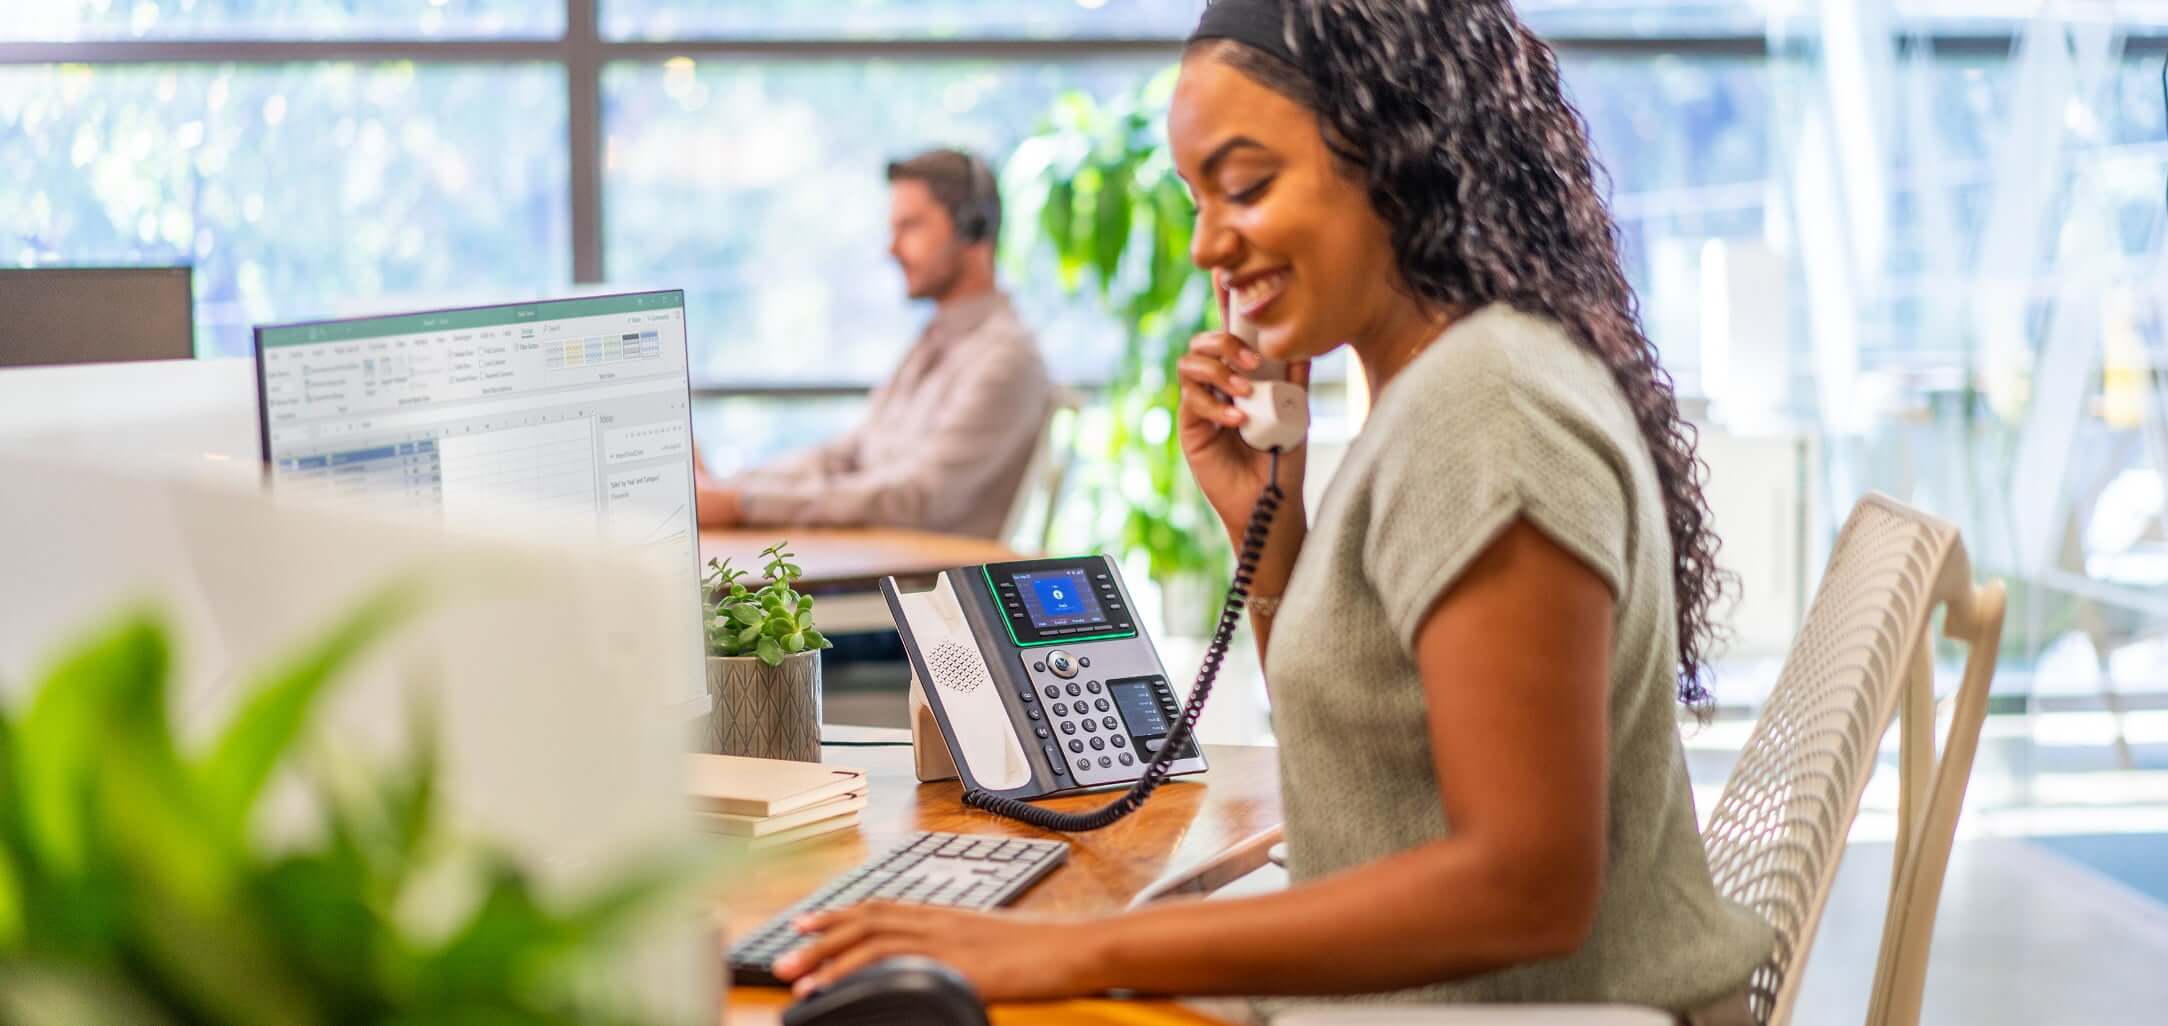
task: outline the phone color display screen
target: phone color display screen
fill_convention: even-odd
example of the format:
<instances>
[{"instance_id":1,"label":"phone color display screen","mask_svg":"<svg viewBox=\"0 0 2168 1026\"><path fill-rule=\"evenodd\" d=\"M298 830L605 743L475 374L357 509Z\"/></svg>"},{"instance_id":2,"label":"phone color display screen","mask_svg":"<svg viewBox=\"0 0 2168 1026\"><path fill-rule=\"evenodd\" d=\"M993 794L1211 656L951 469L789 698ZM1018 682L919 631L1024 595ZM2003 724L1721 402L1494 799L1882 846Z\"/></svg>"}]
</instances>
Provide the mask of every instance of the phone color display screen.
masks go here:
<instances>
[{"instance_id":1,"label":"phone color display screen","mask_svg":"<svg viewBox=\"0 0 2168 1026\"><path fill-rule=\"evenodd\" d=\"M1107 622L1083 568L1063 568L1045 572L1016 573L1013 579L1034 628L1043 631L1052 628L1103 624Z\"/></svg>"}]
</instances>

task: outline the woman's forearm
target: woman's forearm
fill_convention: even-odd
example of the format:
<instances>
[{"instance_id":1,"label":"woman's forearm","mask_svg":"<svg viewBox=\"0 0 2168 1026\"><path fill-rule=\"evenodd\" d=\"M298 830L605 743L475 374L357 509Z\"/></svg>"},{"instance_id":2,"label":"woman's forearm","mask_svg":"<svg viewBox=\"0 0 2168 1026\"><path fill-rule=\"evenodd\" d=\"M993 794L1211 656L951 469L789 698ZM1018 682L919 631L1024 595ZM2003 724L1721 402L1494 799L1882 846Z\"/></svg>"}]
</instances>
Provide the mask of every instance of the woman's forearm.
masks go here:
<instances>
[{"instance_id":1,"label":"woman's forearm","mask_svg":"<svg viewBox=\"0 0 2168 1026\"><path fill-rule=\"evenodd\" d=\"M1446 839L1276 894L1244 899L1172 903L1084 926L1083 983L1093 991L1121 989L1160 994L1237 995L1363 993L1434 983L1572 952L1586 936L1589 916L1544 883L1552 868L1489 855L1461 840Z\"/></svg>"}]
</instances>

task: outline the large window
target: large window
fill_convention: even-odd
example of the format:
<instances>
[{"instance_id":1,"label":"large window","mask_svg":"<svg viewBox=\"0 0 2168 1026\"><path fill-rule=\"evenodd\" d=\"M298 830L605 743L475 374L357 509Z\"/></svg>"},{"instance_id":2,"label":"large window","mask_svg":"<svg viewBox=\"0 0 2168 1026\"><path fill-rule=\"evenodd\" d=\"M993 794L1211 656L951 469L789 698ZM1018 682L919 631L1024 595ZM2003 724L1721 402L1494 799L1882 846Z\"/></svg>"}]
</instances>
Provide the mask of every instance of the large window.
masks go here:
<instances>
[{"instance_id":1,"label":"large window","mask_svg":"<svg viewBox=\"0 0 2168 1026\"><path fill-rule=\"evenodd\" d=\"M1056 38L1178 38L1195 24L1201 0L825 0L602 0L602 27L606 36L625 39L808 38L890 40Z\"/></svg>"},{"instance_id":2,"label":"large window","mask_svg":"<svg viewBox=\"0 0 2168 1026\"><path fill-rule=\"evenodd\" d=\"M926 146L958 143L1001 156L1069 89L1125 92L1174 60L1199 0L43 0L10 6L0 39L0 264L191 263L196 269L199 352L241 354L253 323L637 286L686 288L695 381L706 390L763 392L698 418L739 463L849 422L856 390L881 379L922 324L886 256L883 161ZM1522 13L1559 48L1571 96L1589 121L1644 321L1686 394L1721 391L1737 413L1750 392L1759 422L1818 433L1826 520L1868 486L1915 498L1960 517L1992 560L2039 561L2046 513L2005 512L2005 497L2040 494L2006 479L2037 423L2041 360L2102 351L2083 428L2127 441L2145 415L2142 364L2163 345L2156 288L2164 228L2160 180L2168 157L2158 81L2168 17L2119 9L2114 24L1984 15L1956 0L1902 0L1835 18L1810 0L1521 0ZM1087 386L1109 375L1121 332L1058 294L1044 274L1011 281L1058 376ZM789 419L774 415L794 388L818 393ZM1740 291L1740 269L1759 266L1767 291ZM2067 481L2080 520L2095 500Z\"/></svg>"},{"instance_id":3,"label":"large window","mask_svg":"<svg viewBox=\"0 0 2168 1026\"><path fill-rule=\"evenodd\" d=\"M477 293L535 293L569 281L565 75L556 65L328 61L273 64L79 64L0 67L0 178L15 184L0 192L0 263L194 264L199 352L245 354L252 323L346 312L379 300L464 302Z\"/></svg>"},{"instance_id":4,"label":"large window","mask_svg":"<svg viewBox=\"0 0 2168 1026\"><path fill-rule=\"evenodd\" d=\"M882 162L924 146L961 143L999 156L1032 130L1060 91L1124 92L1173 60L1200 0L54 0L27 6L0 24L0 171L19 186L0 196L0 260L10 264L191 263L197 268L199 352L242 354L251 324L407 306L525 298L585 287L658 285L688 289L696 381L709 386L864 386L880 379L924 316L905 301L886 253ZM1726 33L1753 41L1734 4L1531 1L1523 7L1537 24L1563 33L1569 78L1613 179L1631 272L1655 320L1690 321L1688 252L1702 238L1759 231L1767 134L1762 61L1707 42ZM1089 384L1109 373L1120 334L1036 277L1012 283L1060 377ZM1678 52L1640 38L1659 32L1685 40Z\"/></svg>"},{"instance_id":5,"label":"large window","mask_svg":"<svg viewBox=\"0 0 2168 1026\"><path fill-rule=\"evenodd\" d=\"M564 6L544 0L29 0L9 5L8 17L0 22L0 40L49 41L158 40L280 40L478 38L550 38L562 35L566 22Z\"/></svg>"}]
</instances>

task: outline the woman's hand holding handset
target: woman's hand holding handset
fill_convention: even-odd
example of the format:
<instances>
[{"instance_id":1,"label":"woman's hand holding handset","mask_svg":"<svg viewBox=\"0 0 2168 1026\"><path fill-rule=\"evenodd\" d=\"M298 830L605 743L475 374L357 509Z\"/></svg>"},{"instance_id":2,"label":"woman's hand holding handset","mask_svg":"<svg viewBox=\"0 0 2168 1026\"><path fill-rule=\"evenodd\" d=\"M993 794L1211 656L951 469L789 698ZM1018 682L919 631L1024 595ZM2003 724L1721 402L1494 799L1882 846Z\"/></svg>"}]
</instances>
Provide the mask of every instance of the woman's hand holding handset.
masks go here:
<instances>
[{"instance_id":1,"label":"woman's hand holding handset","mask_svg":"<svg viewBox=\"0 0 2168 1026\"><path fill-rule=\"evenodd\" d=\"M1178 421L1179 438L1191 473L1230 535L1237 540L1271 475L1272 456L1244 441L1241 429L1251 418L1231 400L1256 395L1263 390L1252 376L1268 363L1255 346L1256 335L1232 309L1224 288L1219 291L1224 323L1234 331L1209 331L1196 335L1177 367L1181 393ZM1275 522L1257 578L1261 594L1278 594L1304 534L1305 518L1302 503L1307 447L1299 441L1284 445L1278 461L1278 483L1287 497ZM1298 361L1287 366L1286 380L1306 390L1311 370L1309 361Z\"/></svg>"}]
</instances>

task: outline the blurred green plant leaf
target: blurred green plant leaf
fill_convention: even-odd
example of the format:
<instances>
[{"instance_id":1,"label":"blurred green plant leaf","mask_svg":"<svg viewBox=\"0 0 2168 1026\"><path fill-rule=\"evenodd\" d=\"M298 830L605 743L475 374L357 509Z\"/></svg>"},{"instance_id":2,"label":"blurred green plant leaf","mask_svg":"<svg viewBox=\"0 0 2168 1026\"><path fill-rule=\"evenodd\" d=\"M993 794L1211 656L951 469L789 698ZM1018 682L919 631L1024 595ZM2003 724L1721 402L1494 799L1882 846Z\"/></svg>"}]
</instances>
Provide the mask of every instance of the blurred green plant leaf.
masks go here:
<instances>
[{"instance_id":1,"label":"blurred green plant leaf","mask_svg":"<svg viewBox=\"0 0 2168 1026\"><path fill-rule=\"evenodd\" d=\"M85 796L117 690L134 681L165 679L167 655L161 632L145 612L129 613L115 628L76 649L43 677L21 725L16 770L25 834L33 856L51 872L71 877L85 871L89 843Z\"/></svg>"},{"instance_id":2,"label":"blurred green plant leaf","mask_svg":"<svg viewBox=\"0 0 2168 1026\"><path fill-rule=\"evenodd\" d=\"M247 687L248 699L224 731L199 769L209 828L237 838L246 832L249 814L275 768L300 735L323 690L336 672L352 661L357 654L421 606L420 581L409 579L391 583L363 601L326 635Z\"/></svg>"},{"instance_id":3,"label":"blurred green plant leaf","mask_svg":"<svg viewBox=\"0 0 2168 1026\"><path fill-rule=\"evenodd\" d=\"M440 824L434 725L425 706L413 712L407 756L388 769L337 760L326 744L307 748L317 772L298 775L320 813L320 830L264 851L251 845L249 815L272 776L302 750L295 745L332 679L420 600L415 584L382 590L243 694L240 711L204 753L183 751L170 721L168 636L155 617L134 612L66 651L40 683L20 720L0 706L0 1023L186 1026L343 1026L348 1023L523 1023L592 1026L616 1022L604 1009L617 989L566 985L573 966L596 965L644 901L663 893L659 869L613 878L593 901L555 905L535 901L516 862L482 851L497 872L452 934L424 939L395 911L431 896L424 868L453 849ZM32 743L31 725L47 730Z\"/></svg>"},{"instance_id":4,"label":"blurred green plant leaf","mask_svg":"<svg viewBox=\"0 0 2168 1026\"><path fill-rule=\"evenodd\" d=\"M174 1022L118 973L38 963L0 961L0 1023L9 1026L174 1026Z\"/></svg>"}]
</instances>

